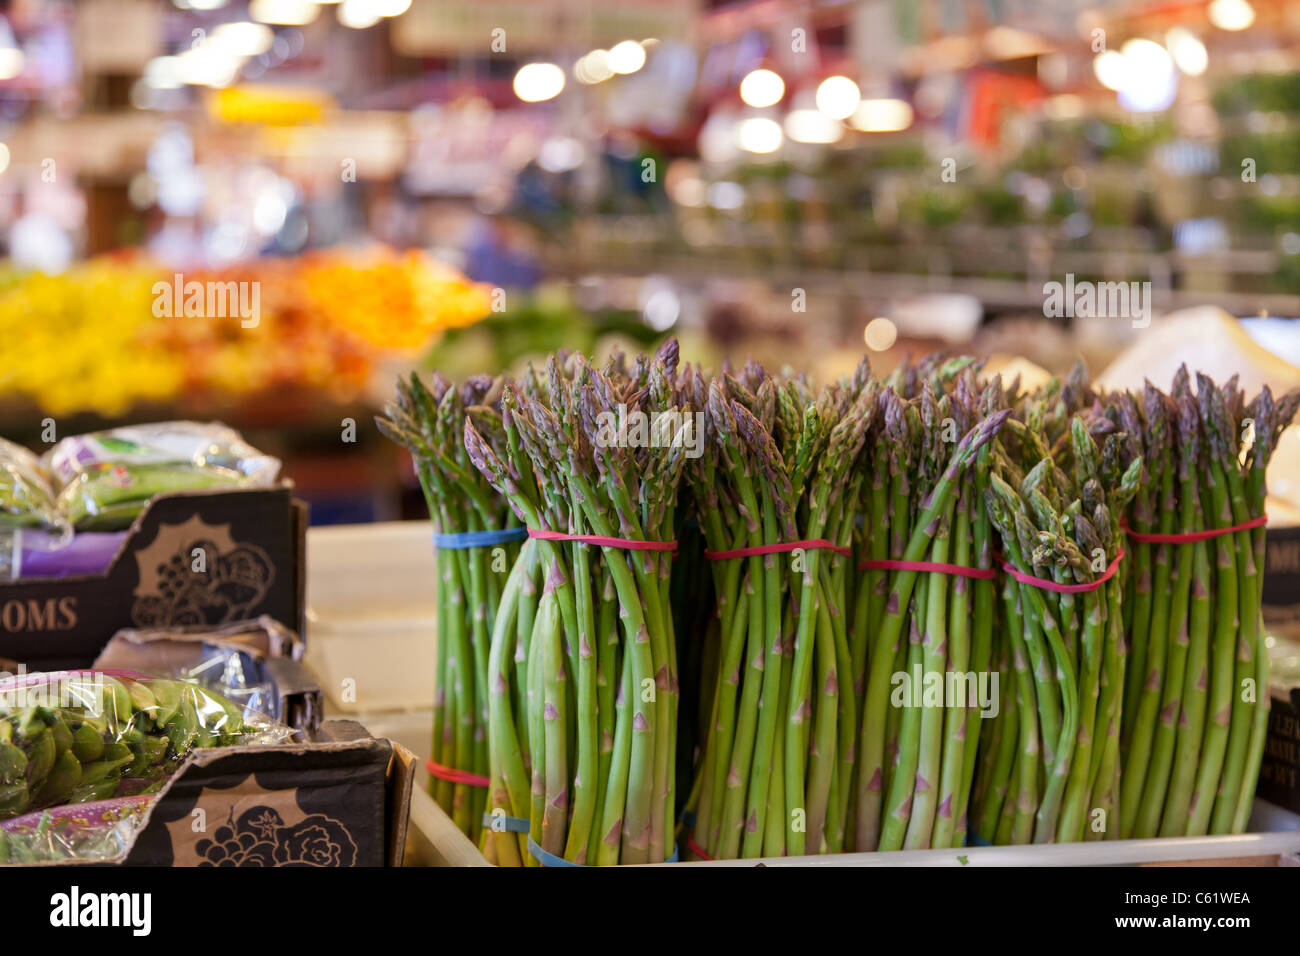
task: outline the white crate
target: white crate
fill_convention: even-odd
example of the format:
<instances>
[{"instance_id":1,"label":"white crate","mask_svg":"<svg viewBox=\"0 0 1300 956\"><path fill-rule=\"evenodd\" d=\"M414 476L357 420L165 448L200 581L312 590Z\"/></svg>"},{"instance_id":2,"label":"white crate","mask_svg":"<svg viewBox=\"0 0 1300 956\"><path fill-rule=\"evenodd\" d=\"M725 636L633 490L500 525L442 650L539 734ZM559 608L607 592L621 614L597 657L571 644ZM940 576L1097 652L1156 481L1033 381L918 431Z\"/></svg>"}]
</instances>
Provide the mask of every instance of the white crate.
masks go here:
<instances>
[{"instance_id":1,"label":"white crate","mask_svg":"<svg viewBox=\"0 0 1300 956\"><path fill-rule=\"evenodd\" d=\"M320 679L331 715L352 717L369 712L429 710L432 704L436 633L436 565L432 548L432 533L428 521L311 528L307 536L307 663Z\"/></svg>"}]
</instances>

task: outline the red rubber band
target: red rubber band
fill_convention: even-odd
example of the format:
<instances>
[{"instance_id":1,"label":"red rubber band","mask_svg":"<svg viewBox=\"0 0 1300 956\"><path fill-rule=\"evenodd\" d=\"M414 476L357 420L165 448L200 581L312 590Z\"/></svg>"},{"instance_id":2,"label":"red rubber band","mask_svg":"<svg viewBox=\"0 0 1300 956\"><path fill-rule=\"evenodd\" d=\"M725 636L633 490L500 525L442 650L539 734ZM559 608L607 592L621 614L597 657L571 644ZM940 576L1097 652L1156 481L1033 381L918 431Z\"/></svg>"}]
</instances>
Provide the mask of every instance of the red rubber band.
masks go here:
<instances>
[{"instance_id":1,"label":"red rubber band","mask_svg":"<svg viewBox=\"0 0 1300 956\"><path fill-rule=\"evenodd\" d=\"M679 544L675 541L653 541L594 535L576 535L541 529L528 528L528 536L536 539L556 541L578 541L592 544L631 550L666 551L676 552Z\"/></svg>"},{"instance_id":2,"label":"red rubber band","mask_svg":"<svg viewBox=\"0 0 1300 956\"><path fill-rule=\"evenodd\" d=\"M455 783L485 788L489 788L491 784L489 778L473 773L444 766L429 758L426 764L426 768L431 775L439 779Z\"/></svg>"},{"instance_id":3,"label":"red rubber band","mask_svg":"<svg viewBox=\"0 0 1300 956\"><path fill-rule=\"evenodd\" d=\"M1237 531L1247 530L1265 526L1269 520L1266 514L1259 517L1240 524L1224 528L1208 529L1194 532L1165 534L1137 532L1129 528L1126 522L1122 523L1129 537L1134 541L1146 543L1162 543L1175 544L1192 543L1230 534Z\"/></svg>"},{"instance_id":4,"label":"red rubber band","mask_svg":"<svg viewBox=\"0 0 1300 956\"><path fill-rule=\"evenodd\" d=\"M997 573L992 568L984 569L939 562L892 560L861 560L858 565L858 570L909 570L941 573L979 579L994 579Z\"/></svg>"},{"instance_id":5,"label":"red rubber band","mask_svg":"<svg viewBox=\"0 0 1300 956\"><path fill-rule=\"evenodd\" d=\"M1121 549L1103 574L1092 582L1073 584L1061 584L1021 572L1004 561L1002 565L1004 571L1021 583L1058 593L1073 594L1090 592L1100 588L1117 573L1120 562L1126 553Z\"/></svg>"},{"instance_id":6,"label":"red rubber band","mask_svg":"<svg viewBox=\"0 0 1300 956\"><path fill-rule=\"evenodd\" d=\"M685 840L688 850L706 861L713 861L714 859L701 847L695 842L692 835L688 832L686 835Z\"/></svg>"},{"instance_id":7,"label":"red rubber band","mask_svg":"<svg viewBox=\"0 0 1300 956\"><path fill-rule=\"evenodd\" d=\"M797 549L814 550L830 550L845 556L851 556L851 548L838 546L827 540L819 538L793 541L721 551L704 551L706 558L713 560L721 560L740 557L754 556L793 551Z\"/></svg>"}]
</instances>

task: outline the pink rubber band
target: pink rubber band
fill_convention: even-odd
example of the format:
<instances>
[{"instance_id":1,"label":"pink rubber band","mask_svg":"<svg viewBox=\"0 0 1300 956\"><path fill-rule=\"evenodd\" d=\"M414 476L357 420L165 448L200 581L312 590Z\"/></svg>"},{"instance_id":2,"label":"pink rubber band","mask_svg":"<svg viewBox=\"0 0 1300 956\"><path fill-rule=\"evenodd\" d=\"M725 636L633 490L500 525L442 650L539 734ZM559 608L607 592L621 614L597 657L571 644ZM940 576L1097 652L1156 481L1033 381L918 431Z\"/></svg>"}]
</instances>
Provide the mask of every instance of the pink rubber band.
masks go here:
<instances>
[{"instance_id":1,"label":"pink rubber band","mask_svg":"<svg viewBox=\"0 0 1300 956\"><path fill-rule=\"evenodd\" d=\"M431 775L437 778L451 782L473 786L487 788L491 785L489 778L469 772L447 767L429 759L426 764L426 768Z\"/></svg>"},{"instance_id":2,"label":"pink rubber band","mask_svg":"<svg viewBox=\"0 0 1300 956\"><path fill-rule=\"evenodd\" d=\"M1125 557L1125 552L1121 549L1103 574L1092 582L1073 584L1061 584L1021 572L1004 561L1002 565L1004 571L1020 582L1040 589L1069 594L1086 593L1099 589L1117 573L1120 561Z\"/></svg>"},{"instance_id":3,"label":"pink rubber band","mask_svg":"<svg viewBox=\"0 0 1300 956\"><path fill-rule=\"evenodd\" d=\"M941 573L979 579L993 579L997 573L992 568L984 569L939 562L895 560L861 560L858 565L858 570L908 570Z\"/></svg>"},{"instance_id":4,"label":"pink rubber band","mask_svg":"<svg viewBox=\"0 0 1300 956\"><path fill-rule=\"evenodd\" d=\"M1267 514L1243 523L1225 528L1209 529L1194 532L1165 534L1159 533L1145 533L1132 530L1124 523L1124 527L1131 539L1138 542L1178 544L1199 542L1243 530L1247 530L1265 526L1269 520Z\"/></svg>"},{"instance_id":5,"label":"pink rubber band","mask_svg":"<svg viewBox=\"0 0 1300 956\"><path fill-rule=\"evenodd\" d=\"M679 544L675 541L652 541L593 535L581 535L569 534L543 529L528 528L528 536L536 539L556 541L578 541L598 545L633 550L677 552Z\"/></svg>"},{"instance_id":6,"label":"pink rubber band","mask_svg":"<svg viewBox=\"0 0 1300 956\"><path fill-rule=\"evenodd\" d=\"M704 551L706 558L713 560L721 560L740 557L754 556L793 551L797 549L812 550L830 550L845 556L851 556L851 548L838 546L825 539L808 539L721 551Z\"/></svg>"},{"instance_id":7,"label":"pink rubber band","mask_svg":"<svg viewBox=\"0 0 1300 956\"><path fill-rule=\"evenodd\" d=\"M691 834L687 833L685 840L688 850L706 861L712 861L715 859L695 842Z\"/></svg>"}]
</instances>

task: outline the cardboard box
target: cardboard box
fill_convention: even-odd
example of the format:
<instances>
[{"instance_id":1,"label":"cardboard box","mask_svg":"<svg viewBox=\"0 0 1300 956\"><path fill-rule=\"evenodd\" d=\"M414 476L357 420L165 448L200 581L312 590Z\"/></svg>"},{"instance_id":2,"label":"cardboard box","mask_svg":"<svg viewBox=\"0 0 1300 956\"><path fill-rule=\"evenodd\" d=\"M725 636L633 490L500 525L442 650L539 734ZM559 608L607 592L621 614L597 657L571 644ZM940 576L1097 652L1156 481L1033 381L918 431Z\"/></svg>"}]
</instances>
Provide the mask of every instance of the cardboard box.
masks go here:
<instances>
[{"instance_id":1,"label":"cardboard box","mask_svg":"<svg viewBox=\"0 0 1300 956\"><path fill-rule=\"evenodd\" d=\"M130 847L114 861L132 865L208 866L400 866L405 851L415 757L389 740L377 739L352 720L321 722L322 694L314 676L302 662L303 643L296 633L265 617L252 622L206 627L124 630L113 636L95 666L167 673L189 670L217 652L238 652L247 678L272 684L276 717L302 732L302 741L286 745L216 748L194 751L169 781L145 817Z\"/></svg>"},{"instance_id":2,"label":"cardboard box","mask_svg":"<svg viewBox=\"0 0 1300 956\"><path fill-rule=\"evenodd\" d=\"M1271 622L1289 623L1300 620L1300 527L1272 527L1267 530L1265 540L1265 564L1262 601L1266 618Z\"/></svg>"},{"instance_id":3,"label":"cardboard box","mask_svg":"<svg viewBox=\"0 0 1300 956\"><path fill-rule=\"evenodd\" d=\"M347 721L326 721L309 742L279 746L218 748L195 751L168 783L150 809L130 848L113 863L157 866L400 866L405 848L415 758L398 745L371 737L360 725Z\"/></svg>"},{"instance_id":4,"label":"cardboard box","mask_svg":"<svg viewBox=\"0 0 1300 956\"><path fill-rule=\"evenodd\" d=\"M21 662L34 671L88 667L119 628L221 624L267 615L302 632L304 622L306 505L292 497L290 485L273 488L186 492L156 496L134 523L105 574L0 583L0 662Z\"/></svg>"},{"instance_id":5,"label":"cardboard box","mask_svg":"<svg viewBox=\"0 0 1300 956\"><path fill-rule=\"evenodd\" d=\"M1300 688L1290 690L1289 696L1274 690L1263 759L1256 793L1258 797L1296 813L1300 813Z\"/></svg>"},{"instance_id":6,"label":"cardboard box","mask_svg":"<svg viewBox=\"0 0 1300 956\"><path fill-rule=\"evenodd\" d=\"M348 721L328 721L302 742L278 745L207 748L193 751L154 798L140 797L56 808L56 844L68 834L117 830L116 854L88 859L48 859L28 865L45 866L122 865L141 866L299 866L336 867L401 865L404 859L415 759L398 744L371 737L361 725ZM40 827L42 814L32 814L17 822L20 834Z\"/></svg>"}]
</instances>

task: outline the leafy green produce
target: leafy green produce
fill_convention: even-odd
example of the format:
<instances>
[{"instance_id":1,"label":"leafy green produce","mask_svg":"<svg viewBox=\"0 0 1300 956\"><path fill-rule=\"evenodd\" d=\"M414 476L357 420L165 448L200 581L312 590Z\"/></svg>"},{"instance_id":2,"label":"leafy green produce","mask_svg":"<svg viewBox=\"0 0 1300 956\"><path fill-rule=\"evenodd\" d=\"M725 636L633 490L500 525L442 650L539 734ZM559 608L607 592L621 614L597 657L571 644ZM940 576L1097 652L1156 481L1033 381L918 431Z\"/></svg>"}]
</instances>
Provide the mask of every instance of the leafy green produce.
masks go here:
<instances>
[{"instance_id":1,"label":"leafy green produce","mask_svg":"<svg viewBox=\"0 0 1300 956\"><path fill-rule=\"evenodd\" d=\"M610 335L624 336L644 347L656 342L660 334L649 327L635 311L612 309L582 310L565 300L541 293L514 304L505 312L493 312L473 326L448 331L429 353L425 364L451 374L475 372L483 368L512 369L523 359L543 359L549 353L562 348L590 352L601 338Z\"/></svg>"}]
</instances>

